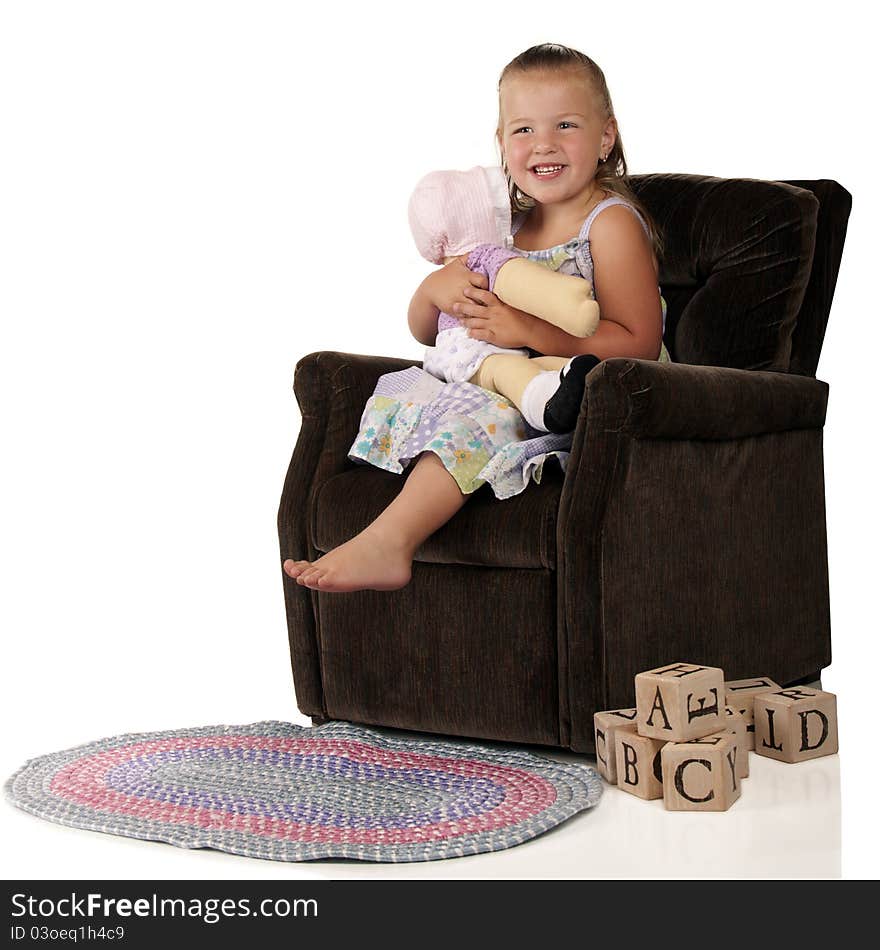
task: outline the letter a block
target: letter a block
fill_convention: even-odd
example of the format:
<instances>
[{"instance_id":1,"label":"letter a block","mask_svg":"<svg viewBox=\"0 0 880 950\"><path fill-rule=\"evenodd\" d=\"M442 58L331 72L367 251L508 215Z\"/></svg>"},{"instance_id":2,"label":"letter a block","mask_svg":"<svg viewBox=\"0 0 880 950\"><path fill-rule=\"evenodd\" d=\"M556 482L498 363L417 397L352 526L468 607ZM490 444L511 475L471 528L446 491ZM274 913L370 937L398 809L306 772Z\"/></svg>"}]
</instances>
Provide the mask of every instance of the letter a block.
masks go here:
<instances>
[{"instance_id":1,"label":"letter a block","mask_svg":"<svg viewBox=\"0 0 880 950\"><path fill-rule=\"evenodd\" d=\"M616 738L619 731L635 732L636 708L604 711L594 713L594 725L597 767L601 775L611 784L617 784L616 749Z\"/></svg>"},{"instance_id":2,"label":"letter a block","mask_svg":"<svg viewBox=\"0 0 880 950\"><path fill-rule=\"evenodd\" d=\"M669 743L664 746L661 755L664 805L667 810L688 811L725 811L740 797L741 787L736 771L738 752L736 736L728 732L719 733L682 743Z\"/></svg>"},{"instance_id":3,"label":"letter a block","mask_svg":"<svg viewBox=\"0 0 880 950\"><path fill-rule=\"evenodd\" d=\"M755 678L725 682L725 703L742 714L746 722L748 745L749 750L755 750L753 709L756 696L764 693L781 690L781 686L768 677L753 677Z\"/></svg>"},{"instance_id":4,"label":"letter a block","mask_svg":"<svg viewBox=\"0 0 880 950\"><path fill-rule=\"evenodd\" d=\"M835 694L805 687L792 687L774 692L761 694L754 699L755 751L759 754L791 763L833 754L838 751L837 707Z\"/></svg>"},{"instance_id":5,"label":"letter a block","mask_svg":"<svg viewBox=\"0 0 880 950\"><path fill-rule=\"evenodd\" d=\"M684 663L677 663L635 675L635 681L638 731L641 735L673 742L681 742L711 734L725 728L723 671L719 668L708 667Z\"/></svg>"},{"instance_id":6,"label":"letter a block","mask_svg":"<svg viewBox=\"0 0 880 950\"><path fill-rule=\"evenodd\" d=\"M616 762L618 787L643 799L649 800L661 798L663 794L663 785L661 767L661 751L665 744L663 741L640 736L635 731L629 732L619 731L616 741Z\"/></svg>"}]
</instances>

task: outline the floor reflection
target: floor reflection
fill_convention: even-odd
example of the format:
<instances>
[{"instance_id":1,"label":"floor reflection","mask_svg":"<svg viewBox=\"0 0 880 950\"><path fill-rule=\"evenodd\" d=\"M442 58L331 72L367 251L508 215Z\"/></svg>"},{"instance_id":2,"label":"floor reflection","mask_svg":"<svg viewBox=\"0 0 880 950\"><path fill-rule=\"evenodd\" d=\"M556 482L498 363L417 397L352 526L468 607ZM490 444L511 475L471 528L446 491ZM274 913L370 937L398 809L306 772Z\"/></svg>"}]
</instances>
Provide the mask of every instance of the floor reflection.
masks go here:
<instances>
[{"instance_id":1,"label":"floor reflection","mask_svg":"<svg viewBox=\"0 0 880 950\"><path fill-rule=\"evenodd\" d=\"M725 813L667 812L660 801L644 802L609 785L588 829L584 821L583 845L594 856L600 851L604 878L840 878L841 871L840 759L835 755L790 765L750 754L750 776L744 780L741 798ZM573 859L559 876L578 877L578 864L589 875L588 867Z\"/></svg>"}]
</instances>

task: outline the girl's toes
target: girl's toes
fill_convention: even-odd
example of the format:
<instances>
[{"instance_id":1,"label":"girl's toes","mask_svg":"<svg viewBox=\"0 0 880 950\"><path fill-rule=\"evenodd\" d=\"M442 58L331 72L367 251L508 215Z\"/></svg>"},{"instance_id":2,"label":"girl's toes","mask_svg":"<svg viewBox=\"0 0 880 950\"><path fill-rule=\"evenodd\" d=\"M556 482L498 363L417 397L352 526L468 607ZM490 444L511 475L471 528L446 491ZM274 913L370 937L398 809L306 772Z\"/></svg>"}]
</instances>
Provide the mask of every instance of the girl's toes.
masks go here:
<instances>
[{"instance_id":1,"label":"girl's toes","mask_svg":"<svg viewBox=\"0 0 880 950\"><path fill-rule=\"evenodd\" d=\"M288 559L283 562L283 569L286 574L292 578L297 579L309 566L309 562L305 561L295 561L291 559Z\"/></svg>"},{"instance_id":2,"label":"girl's toes","mask_svg":"<svg viewBox=\"0 0 880 950\"><path fill-rule=\"evenodd\" d=\"M312 565L309 569L302 574L297 579L297 583L312 589L317 589L319 581L324 573L322 569L316 568Z\"/></svg>"}]
</instances>

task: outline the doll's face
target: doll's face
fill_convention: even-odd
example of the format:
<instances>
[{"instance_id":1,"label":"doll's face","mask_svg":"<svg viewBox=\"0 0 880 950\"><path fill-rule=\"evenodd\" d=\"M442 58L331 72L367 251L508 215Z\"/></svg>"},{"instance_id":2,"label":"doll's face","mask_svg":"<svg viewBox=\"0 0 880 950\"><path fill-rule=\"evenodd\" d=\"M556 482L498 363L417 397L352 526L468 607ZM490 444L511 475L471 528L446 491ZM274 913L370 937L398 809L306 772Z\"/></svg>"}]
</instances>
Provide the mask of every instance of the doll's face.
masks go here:
<instances>
[{"instance_id":1,"label":"doll's face","mask_svg":"<svg viewBox=\"0 0 880 950\"><path fill-rule=\"evenodd\" d=\"M499 143L510 174L520 189L541 204L569 203L573 206L590 194L600 158L610 152L616 137L616 120L602 116L591 87L575 72L515 74L504 80L500 92L500 116Z\"/></svg>"}]
</instances>

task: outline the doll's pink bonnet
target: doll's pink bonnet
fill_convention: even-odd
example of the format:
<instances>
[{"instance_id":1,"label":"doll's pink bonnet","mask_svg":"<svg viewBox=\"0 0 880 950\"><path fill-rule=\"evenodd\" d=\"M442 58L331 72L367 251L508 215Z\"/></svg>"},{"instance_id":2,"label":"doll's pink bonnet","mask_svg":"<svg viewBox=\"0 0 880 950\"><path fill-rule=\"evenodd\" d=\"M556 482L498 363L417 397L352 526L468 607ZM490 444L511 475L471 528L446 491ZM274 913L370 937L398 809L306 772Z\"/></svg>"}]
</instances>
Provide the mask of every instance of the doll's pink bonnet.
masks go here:
<instances>
[{"instance_id":1,"label":"doll's pink bonnet","mask_svg":"<svg viewBox=\"0 0 880 950\"><path fill-rule=\"evenodd\" d=\"M414 240L421 255L433 263L442 264L445 258L466 254L479 244L497 244L504 246L512 245L510 202L506 178L501 168L477 166L467 171L438 171L427 174L417 185L409 202L409 221Z\"/></svg>"}]
</instances>

